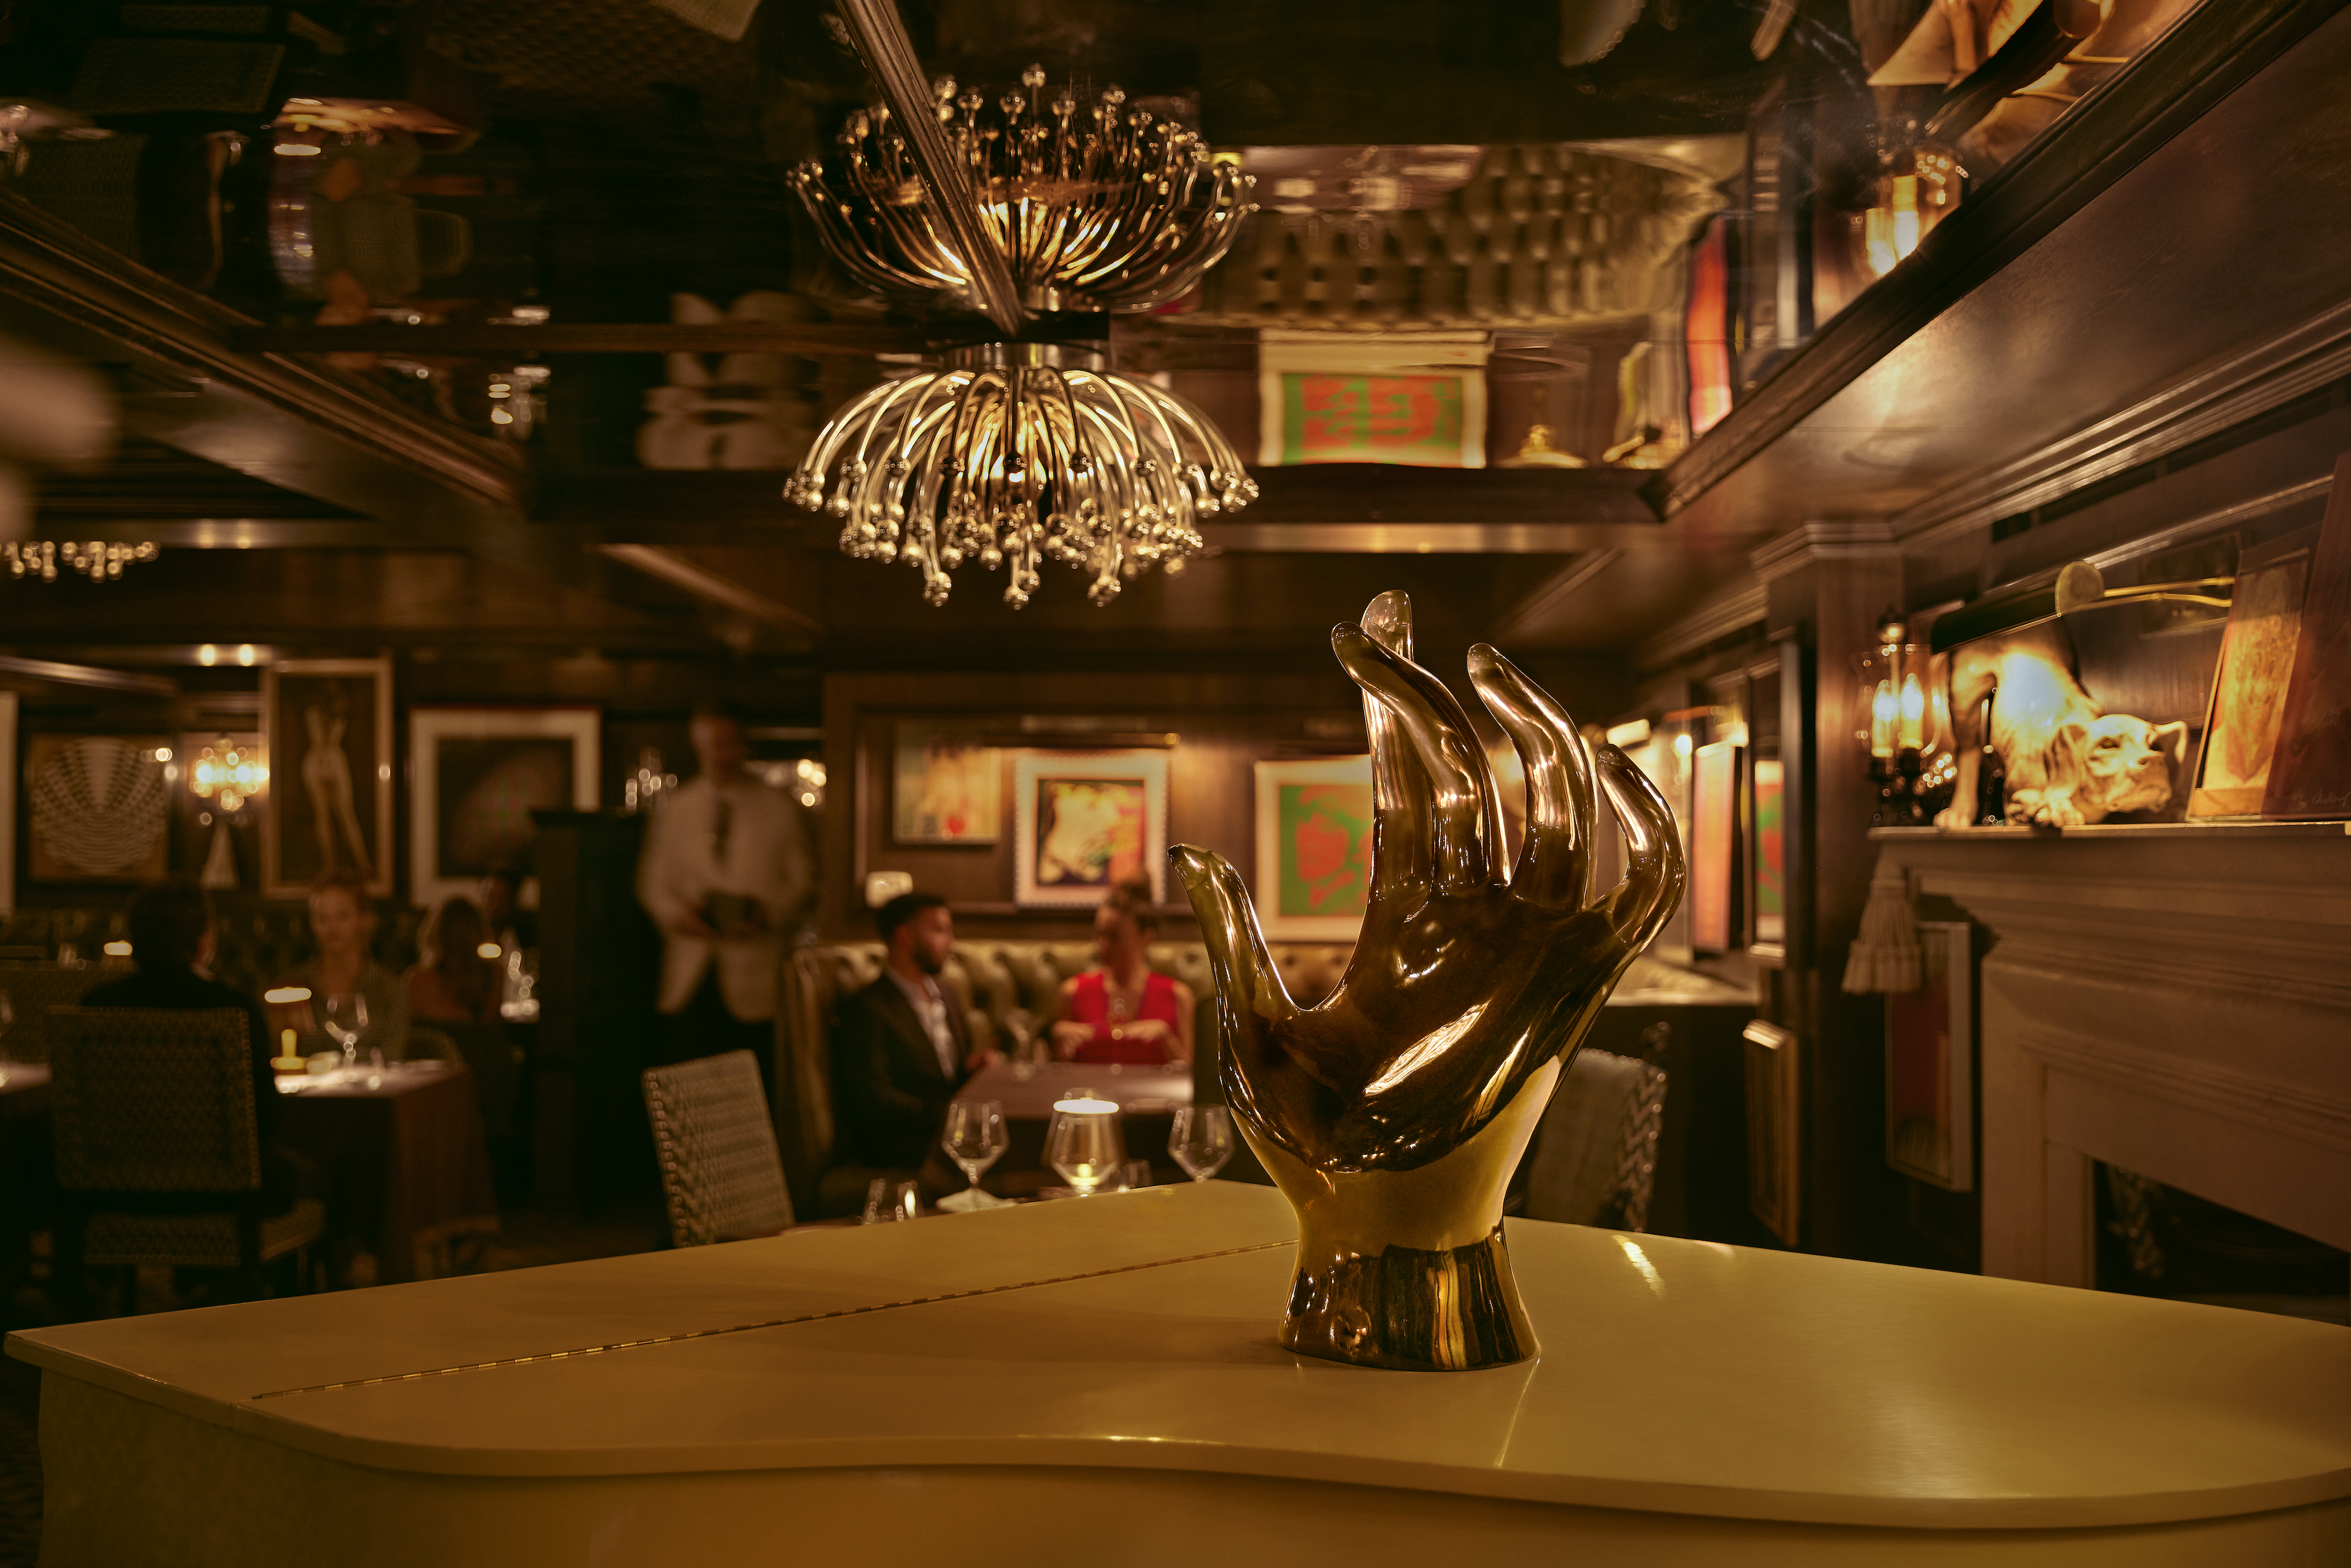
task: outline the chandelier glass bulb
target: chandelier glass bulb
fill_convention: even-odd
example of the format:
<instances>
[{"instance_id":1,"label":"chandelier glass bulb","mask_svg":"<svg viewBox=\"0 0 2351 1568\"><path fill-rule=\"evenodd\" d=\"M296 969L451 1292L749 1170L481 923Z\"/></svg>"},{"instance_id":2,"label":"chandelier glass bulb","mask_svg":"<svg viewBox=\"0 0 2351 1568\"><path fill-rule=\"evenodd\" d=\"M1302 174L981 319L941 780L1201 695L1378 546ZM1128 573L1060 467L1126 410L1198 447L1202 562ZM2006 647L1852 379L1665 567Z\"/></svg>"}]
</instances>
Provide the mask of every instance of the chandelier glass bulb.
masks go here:
<instances>
[{"instance_id":1,"label":"chandelier glass bulb","mask_svg":"<svg viewBox=\"0 0 2351 1568\"><path fill-rule=\"evenodd\" d=\"M1041 66L1023 72L1021 89L994 100L944 78L934 84L935 111L986 232L1003 251L1026 310L1100 311L1149 308L1181 297L1228 250L1254 204L1254 177L1213 158L1196 133L1128 103L1116 86L1086 106L1066 87L1048 99ZM860 280L884 293L929 292L971 300L973 273L949 235L887 108L852 113L840 139L845 152L836 181L812 160L789 175L830 252Z\"/></svg>"},{"instance_id":2,"label":"chandelier glass bulb","mask_svg":"<svg viewBox=\"0 0 2351 1568\"><path fill-rule=\"evenodd\" d=\"M95 540L86 542L41 540L0 542L0 560L5 561L11 579L37 578L47 582L57 581L60 568L81 574L93 582L120 580L125 564L154 560L160 554L160 546L151 541L133 543Z\"/></svg>"},{"instance_id":3,"label":"chandelier glass bulb","mask_svg":"<svg viewBox=\"0 0 2351 1568\"><path fill-rule=\"evenodd\" d=\"M1102 370L1100 355L1050 344L987 344L950 350L942 370L907 375L872 389L827 426L785 488L788 501L841 521L841 549L854 558L905 563L922 571L925 599L935 607L948 599L952 570L967 562L1007 570L1006 602L1023 606L1040 585L1039 562L1059 560L1090 576L1089 597L1099 607L1154 563L1174 574L1203 545L1198 520L1244 505L1259 493L1235 450L1210 421L1185 400L1155 386Z\"/></svg>"}]
</instances>

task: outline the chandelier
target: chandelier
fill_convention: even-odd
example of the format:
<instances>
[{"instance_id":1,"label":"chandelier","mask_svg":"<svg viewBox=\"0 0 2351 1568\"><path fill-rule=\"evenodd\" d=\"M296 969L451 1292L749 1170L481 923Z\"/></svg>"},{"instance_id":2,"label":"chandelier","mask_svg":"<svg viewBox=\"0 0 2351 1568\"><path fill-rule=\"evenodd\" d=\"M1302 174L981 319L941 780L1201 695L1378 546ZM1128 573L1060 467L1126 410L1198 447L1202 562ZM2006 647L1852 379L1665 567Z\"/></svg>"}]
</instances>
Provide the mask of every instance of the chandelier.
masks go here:
<instances>
[{"instance_id":1,"label":"chandelier","mask_svg":"<svg viewBox=\"0 0 2351 1568\"><path fill-rule=\"evenodd\" d=\"M94 582L120 580L125 564L154 560L160 554L160 546L151 541L130 543L95 540L86 542L45 540L0 542L0 559L5 559L11 579L33 577L50 583L57 580L60 567L80 574Z\"/></svg>"},{"instance_id":2,"label":"chandelier","mask_svg":"<svg viewBox=\"0 0 2351 1568\"><path fill-rule=\"evenodd\" d=\"M788 502L840 518L845 554L917 568L927 603L945 604L958 565L1007 568L1006 602L1024 606L1040 585L1039 562L1054 559L1086 572L1097 607L1154 564L1172 573L1203 546L1198 519L1245 506L1259 494L1232 445L1197 409L1170 391L1114 372L1093 348L1025 340L1036 313L1146 309L1181 297L1228 251L1253 204L1253 178L1213 158L1196 133L1128 102L1114 86L1083 107L1070 89L1046 99L1046 72L1031 65L1019 90L995 100L943 78L926 86L892 0L837 0L836 9L888 102L849 117L838 174L807 162L790 175L829 251L851 274L884 294L923 293L986 315L1000 340L949 347L939 368L905 374L868 391L824 428L783 491Z\"/></svg>"},{"instance_id":3,"label":"chandelier","mask_svg":"<svg viewBox=\"0 0 2351 1568\"><path fill-rule=\"evenodd\" d=\"M1253 180L1232 162L1217 162L1196 133L1140 109L1127 110L1125 93L1113 85L1083 110L1071 89L1044 101L1045 70L1032 64L1021 76L1023 92L1004 95L988 115L987 96L943 78L933 85L935 118L944 129L956 179L977 212L987 242L1008 262L1021 307L1040 311L1146 309L1178 298L1232 247L1242 220L1254 211ZM789 175L830 251L853 275L883 293L937 292L975 303L974 274L914 166L909 140L894 130L887 107L852 113L840 140L846 150L839 190L827 183L821 162L804 162Z\"/></svg>"},{"instance_id":4,"label":"chandelier","mask_svg":"<svg viewBox=\"0 0 2351 1568\"><path fill-rule=\"evenodd\" d=\"M871 390L823 431L785 491L788 500L842 519L841 549L853 558L905 563L922 571L925 601L936 607L948 599L951 570L967 561L1008 569L1006 602L1023 606L1039 585L1039 559L1063 561L1090 574L1089 600L1105 605L1127 580L1155 563L1175 573L1203 544L1196 519L1243 505L1258 494L1238 455L1214 425L1185 401L1154 385L1107 372L1098 354L1052 344L986 344L949 350L943 371L908 375Z\"/></svg>"}]
</instances>

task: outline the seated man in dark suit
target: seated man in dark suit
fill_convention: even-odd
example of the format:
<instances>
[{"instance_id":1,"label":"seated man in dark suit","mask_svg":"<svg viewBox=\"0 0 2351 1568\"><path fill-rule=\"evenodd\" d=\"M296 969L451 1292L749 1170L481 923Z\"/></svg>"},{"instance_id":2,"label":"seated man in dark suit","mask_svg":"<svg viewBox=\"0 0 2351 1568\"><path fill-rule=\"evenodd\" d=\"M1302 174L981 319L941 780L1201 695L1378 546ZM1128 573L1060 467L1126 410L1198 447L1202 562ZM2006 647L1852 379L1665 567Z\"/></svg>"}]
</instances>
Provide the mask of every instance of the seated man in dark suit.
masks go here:
<instances>
[{"instance_id":1,"label":"seated man in dark suit","mask_svg":"<svg viewBox=\"0 0 2351 1568\"><path fill-rule=\"evenodd\" d=\"M193 879L179 877L143 886L133 897L127 915L135 974L98 986L82 997L81 1007L183 1009L238 1009L247 1017L256 1129L261 1148L264 1213L282 1212L316 1186L316 1166L273 1146L278 1100L265 1015L256 999L212 977L209 969L218 937L208 896Z\"/></svg>"},{"instance_id":2,"label":"seated man in dark suit","mask_svg":"<svg viewBox=\"0 0 2351 1568\"><path fill-rule=\"evenodd\" d=\"M974 1051L957 1003L938 979L954 941L951 915L942 898L912 892L884 904L877 913L877 926L887 949L884 974L840 1005L831 1041L832 1085L835 1108L837 1163L910 1173L924 1166L935 1150L948 1103L971 1072L993 1059L993 1052Z\"/></svg>"}]
</instances>

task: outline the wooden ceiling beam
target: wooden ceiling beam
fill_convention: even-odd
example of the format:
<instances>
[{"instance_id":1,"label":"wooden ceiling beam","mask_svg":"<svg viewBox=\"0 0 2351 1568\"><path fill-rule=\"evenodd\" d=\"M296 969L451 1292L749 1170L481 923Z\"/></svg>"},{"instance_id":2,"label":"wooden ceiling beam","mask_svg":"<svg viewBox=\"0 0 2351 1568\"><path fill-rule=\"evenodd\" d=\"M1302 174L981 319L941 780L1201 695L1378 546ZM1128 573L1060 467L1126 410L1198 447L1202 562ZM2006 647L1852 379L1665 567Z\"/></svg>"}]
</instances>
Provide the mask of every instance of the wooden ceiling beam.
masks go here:
<instances>
[{"instance_id":1,"label":"wooden ceiling beam","mask_svg":"<svg viewBox=\"0 0 2351 1568\"><path fill-rule=\"evenodd\" d=\"M237 351L251 354L366 353L427 359L486 359L517 362L572 354L758 353L865 358L881 352L923 352L930 340L922 330L905 326L854 322L792 323L730 322L703 325L653 323L580 323L523 325L481 322L406 324L376 322L348 326L258 325L240 329L229 340Z\"/></svg>"}]
</instances>

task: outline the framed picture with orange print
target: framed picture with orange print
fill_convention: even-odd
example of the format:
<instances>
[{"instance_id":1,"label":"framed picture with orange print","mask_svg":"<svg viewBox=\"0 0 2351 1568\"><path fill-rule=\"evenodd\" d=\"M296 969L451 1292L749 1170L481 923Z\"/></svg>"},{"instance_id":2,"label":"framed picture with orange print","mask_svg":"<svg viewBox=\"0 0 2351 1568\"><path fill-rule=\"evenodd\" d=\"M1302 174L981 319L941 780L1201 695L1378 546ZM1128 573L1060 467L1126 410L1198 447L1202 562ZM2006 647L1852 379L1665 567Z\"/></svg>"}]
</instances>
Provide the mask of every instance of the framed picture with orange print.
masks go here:
<instances>
[{"instance_id":1,"label":"framed picture with orange print","mask_svg":"<svg viewBox=\"0 0 2351 1568\"><path fill-rule=\"evenodd\" d=\"M1486 335L1481 333L1348 334L1268 329L1260 335L1259 352L1260 425L1259 463L1262 467L1324 464L1373 464L1476 468L1486 466Z\"/></svg>"},{"instance_id":2,"label":"framed picture with orange print","mask_svg":"<svg viewBox=\"0 0 2351 1568\"><path fill-rule=\"evenodd\" d=\"M1368 756L1257 762L1255 825L1256 874L1252 894L1269 939L1353 941L1360 934L1369 892L1373 836L1372 773Z\"/></svg>"}]
</instances>

